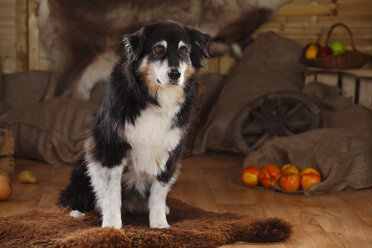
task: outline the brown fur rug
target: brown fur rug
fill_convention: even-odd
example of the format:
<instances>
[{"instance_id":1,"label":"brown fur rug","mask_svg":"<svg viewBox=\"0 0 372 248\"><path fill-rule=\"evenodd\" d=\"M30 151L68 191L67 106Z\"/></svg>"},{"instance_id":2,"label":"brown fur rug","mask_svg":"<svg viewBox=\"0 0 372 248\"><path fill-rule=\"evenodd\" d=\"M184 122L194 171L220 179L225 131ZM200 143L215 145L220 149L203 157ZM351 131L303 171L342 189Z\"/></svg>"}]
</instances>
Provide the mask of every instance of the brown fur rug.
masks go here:
<instances>
[{"instance_id":1,"label":"brown fur rug","mask_svg":"<svg viewBox=\"0 0 372 248\"><path fill-rule=\"evenodd\" d=\"M33 211L23 214L0 218L0 246L9 248L18 247L127 247L215 247L240 241L251 242L276 242L285 240L290 236L291 228L289 224L279 219L253 220L249 217L226 213L222 214L204 211L171 198L168 202L171 212L167 218L172 227L168 229L149 229L148 224L148 217L144 215L138 216L125 216L124 225L120 231L110 228L100 228L100 218L93 213L88 213L84 218L76 219L69 216L67 209L53 212L39 211Z\"/></svg>"}]
</instances>

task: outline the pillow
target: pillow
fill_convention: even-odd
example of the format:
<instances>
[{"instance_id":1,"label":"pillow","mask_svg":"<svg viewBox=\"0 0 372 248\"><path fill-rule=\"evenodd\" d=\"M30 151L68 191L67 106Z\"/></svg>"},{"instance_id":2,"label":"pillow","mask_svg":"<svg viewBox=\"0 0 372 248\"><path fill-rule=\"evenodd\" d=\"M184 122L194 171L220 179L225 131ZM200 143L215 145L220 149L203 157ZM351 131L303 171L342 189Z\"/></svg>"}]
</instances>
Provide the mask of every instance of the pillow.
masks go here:
<instances>
[{"instance_id":1,"label":"pillow","mask_svg":"<svg viewBox=\"0 0 372 248\"><path fill-rule=\"evenodd\" d=\"M25 106L39 102L44 99L45 93L49 83L50 72L46 71L29 71L25 72L20 72L9 74L3 74L3 83L2 88L0 92L3 92L2 96L0 97L8 108L18 107Z\"/></svg>"},{"instance_id":2,"label":"pillow","mask_svg":"<svg viewBox=\"0 0 372 248\"><path fill-rule=\"evenodd\" d=\"M28 106L13 108L0 116L0 128L3 128L12 130L15 138L15 155L26 158L34 159L52 164L67 163L72 163L79 157L82 151L84 140L88 135L93 118L94 113L98 108L98 106L90 104L85 101L59 97Z\"/></svg>"}]
</instances>

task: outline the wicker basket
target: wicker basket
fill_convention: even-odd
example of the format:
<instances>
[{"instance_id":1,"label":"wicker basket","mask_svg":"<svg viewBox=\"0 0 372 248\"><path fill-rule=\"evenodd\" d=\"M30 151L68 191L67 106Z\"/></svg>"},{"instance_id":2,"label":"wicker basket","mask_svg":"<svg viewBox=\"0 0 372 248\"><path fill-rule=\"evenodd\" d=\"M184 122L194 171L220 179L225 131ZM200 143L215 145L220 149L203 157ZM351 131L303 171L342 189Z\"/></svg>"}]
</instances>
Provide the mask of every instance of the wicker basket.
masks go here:
<instances>
[{"instance_id":1,"label":"wicker basket","mask_svg":"<svg viewBox=\"0 0 372 248\"><path fill-rule=\"evenodd\" d=\"M351 69L360 68L370 60L372 59L372 56L359 52L355 47L352 33L350 29L346 25L342 23L337 23L332 25L329 31L328 31L325 43L325 46L328 46L330 36L334 28L338 26L344 27L348 32L350 39L350 43L352 47L352 51L347 51L344 53L310 60L306 60L307 64L311 66L316 67L328 69Z\"/></svg>"}]
</instances>

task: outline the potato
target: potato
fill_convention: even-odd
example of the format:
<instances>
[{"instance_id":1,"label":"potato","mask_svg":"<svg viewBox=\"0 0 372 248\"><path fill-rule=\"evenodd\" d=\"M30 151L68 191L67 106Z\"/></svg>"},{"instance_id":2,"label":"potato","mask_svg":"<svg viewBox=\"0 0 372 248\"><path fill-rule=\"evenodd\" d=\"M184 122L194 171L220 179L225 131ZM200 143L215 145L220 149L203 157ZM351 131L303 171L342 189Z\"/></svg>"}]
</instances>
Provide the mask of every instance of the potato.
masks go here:
<instances>
[{"instance_id":1,"label":"potato","mask_svg":"<svg viewBox=\"0 0 372 248\"><path fill-rule=\"evenodd\" d=\"M12 194L12 190L11 183L9 176L5 173L0 173L0 200L5 200L9 199Z\"/></svg>"},{"instance_id":2,"label":"potato","mask_svg":"<svg viewBox=\"0 0 372 248\"><path fill-rule=\"evenodd\" d=\"M29 170L25 170L20 173L18 177L18 181L22 183L27 183L36 184L38 181L37 177L30 171Z\"/></svg>"}]
</instances>

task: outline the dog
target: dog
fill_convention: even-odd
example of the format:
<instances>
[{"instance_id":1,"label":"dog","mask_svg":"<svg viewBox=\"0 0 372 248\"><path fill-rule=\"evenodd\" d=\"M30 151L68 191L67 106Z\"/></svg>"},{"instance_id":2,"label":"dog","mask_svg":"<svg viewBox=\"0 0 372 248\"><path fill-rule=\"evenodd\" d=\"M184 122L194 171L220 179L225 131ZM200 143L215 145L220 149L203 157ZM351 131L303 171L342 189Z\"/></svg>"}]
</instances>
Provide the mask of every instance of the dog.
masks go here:
<instances>
[{"instance_id":1,"label":"dog","mask_svg":"<svg viewBox=\"0 0 372 248\"><path fill-rule=\"evenodd\" d=\"M203 60L208 56L207 47L211 37L208 35L174 21L164 21L147 25L138 31L124 37L124 53L111 74L110 81L102 104L95 116L91 133L86 141L83 155L73 166L70 178L70 184L61 192L60 199L61 206L67 206L71 209L70 216L81 217L86 211L95 210L102 215L102 227L113 227L119 230L122 226L122 213L149 212L149 227L154 228L168 228L166 198L179 173L180 167L179 160L185 141L195 105L198 92L195 82L198 70L202 67Z\"/></svg>"}]
</instances>

